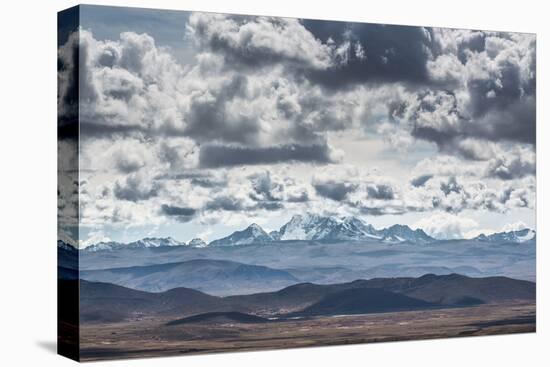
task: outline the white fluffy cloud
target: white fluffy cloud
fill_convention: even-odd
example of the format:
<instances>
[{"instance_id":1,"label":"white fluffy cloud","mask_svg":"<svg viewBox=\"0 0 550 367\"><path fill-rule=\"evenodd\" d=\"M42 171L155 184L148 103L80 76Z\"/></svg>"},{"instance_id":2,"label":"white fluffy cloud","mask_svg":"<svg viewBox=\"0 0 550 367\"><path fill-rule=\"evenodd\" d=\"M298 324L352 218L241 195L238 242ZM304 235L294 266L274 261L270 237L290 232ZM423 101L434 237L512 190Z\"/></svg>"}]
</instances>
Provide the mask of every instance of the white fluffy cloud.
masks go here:
<instances>
[{"instance_id":1,"label":"white fluffy cloud","mask_svg":"<svg viewBox=\"0 0 550 367\"><path fill-rule=\"evenodd\" d=\"M472 219L444 212L440 212L427 217L423 218L412 225L413 228L421 228L428 234L433 237L439 239L459 239L467 237L467 233L478 227L478 223Z\"/></svg>"},{"instance_id":2,"label":"white fluffy cloud","mask_svg":"<svg viewBox=\"0 0 550 367\"><path fill-rule=\"evenodd\" d=\"M533 208L535 199L535 164L533 119L534 107L534 37L525 35L433 29L388 30L387 38L378 39L380 27L350 27L341 34L326 34L301 20L194 13L190 16L185 37L195 41L186 65L178 61L149 35L126 32L111 40L98 40L91 30L80 30L80 38L72 36L59 50L59 103L61 115L69 118L75 111L75 101L70 98L74 82L74 53L79 39L82 59L80 85L81 157L81 216L84 224L97 228L106 223L123 227L194 221L201 223L243 223L258 216L264 218L291 212L314 211L367 216L416 212L435 213L433 233L451 238L480 229L457 215L466 210L503 212L520 208ZM60 194L60 204L69 216L77 208L66 204L73 199L70 190ZM385 149L347 149L349 145L374 141ZM400 64L405 54L415 58ZM407 67L414 61L414 73Z\"/></svg>"}]
</instances>

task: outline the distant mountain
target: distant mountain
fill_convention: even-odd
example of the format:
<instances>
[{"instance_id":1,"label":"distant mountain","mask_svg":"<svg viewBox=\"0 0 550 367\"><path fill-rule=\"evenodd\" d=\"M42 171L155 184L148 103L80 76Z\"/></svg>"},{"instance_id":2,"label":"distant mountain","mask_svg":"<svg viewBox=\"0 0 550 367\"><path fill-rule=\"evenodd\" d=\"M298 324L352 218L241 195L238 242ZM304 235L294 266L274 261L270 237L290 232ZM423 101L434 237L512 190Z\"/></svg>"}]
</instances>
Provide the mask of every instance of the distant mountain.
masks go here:
<instances>
[{"instance_id":1,"label":"distant mountain","mask_svg":"<svg viewBox=\"0 0 550 367\"><path fill-rule=\"evenodd\" d=\"M515 231L503 232L496 233L489 235L481 234L473 239L475 240L484 242L505 243L520 243L527 242L532 240L536 240L536 232L531 229L526 228L524 229Z\"/></svg>"},{"instance_id":2,"label":"distant mountain","mask_svg":"<svg viewBox=\"0 0 550 367\"><path fill-rule=\"evenodd\" d=\"M503 277L472 278L456 274L438 276L430 274L417 278L380 278L368 280L359 280L347 283L324 285L305 283L293 285L274 292L224 297L216 297L188 288L177 288L158 293L152 293L131 289L108 283L80 281L80 309L83 322L112 322L150 315L172 316L178 319L200 314L204 316L186 321L204 322L219 319L236 321L228 312L235 312L264 317L277 316L281 317L297 315L335 315L355 313L387 312L438 307L453 307L468 306L489 303L500 303L517 301L534 303L536 295L536 283ZM77 281L65 280L59 284L70 284ZM251 322L260 321L250 319L246 316L242 316ZM243 315L236 315L237 320ZM204 315L215 312L219 314Z\"/></svg>"},{"instance_id":3,"label":"distant mountain","mask_svg":"<svg viewBox=\"0 0 550 367\"><path fill-rule=\"evenodd\" d=\"M57 245L58 249L62 249L68 251L77 251L76 247L71 244L66 242L62 240L58 240L57 243Z\"/></svg>"},{"instance_id":4,"label":"distant mountain","mask_svg":"<svg viewBox=\"0 0 550 367\"><path fill-rule=\"evenodd\" d=\"M239 245L260 244L274 241L274 239L257 224L254 223L242 231L237 231L230 235L226 237L210 242L209 246L226 246Z\"/></svg>"},{"instance_id":5,"label":"distant mountain","mask_svg":"<svg viewBox=\"0 0 550 367\"><path fill-rule=\"evenodd\" d=\"M247 244L259 242L264 242L291 240L313 240L336 241L379 240L391 243L409 242L423 244L435 241L420 229L414 230L404 225L396 225L382 230L378 230L356 217L339 217L321 216L313 214L306 214L302 215L295 215L277 231L273 231L268 234L260 228L259 231L263 240L260 241L249 234L250 227L244 231L239 231L228 237L214 241L210 244L220 245L221 244L228 245Z\"/></svg>"},{"instance_id":6,"label":"distant mountain","mask_svg":"<svg viewBox=\"0 0 550 367\"><path fill-rule=\"evenodd\" d=\"M79 254L77 249L72 245L67 243L62 240L57 240L57 263L58 279L78 279L78 266L79 262L78 256Z\"/></svg>"},{"instance_id":7,"label":"distant mountain","mask_svg":"<svg viewBox=\"0 0 550 367\"><path fill-rule=\"evenodd\" d=\"M178 288L160 293L151 293L132 289L112 284L80 280L80 320L87 323L100 322L115 322L145 315L159 314L180 315L191 315L195 313L223 310L225 306L220 302L220 298L187 288ZM61 281L61 284L70 284L71 281Z\"/></svg>"},{"instance_id":8,"label":"distant mountain","mask_svg":"<svg viewBox=\"0 0 550 367\"><path fill-rule=\"evenodd\" d=\"M312 316L321 315L339 315L362 314L385 312L406 311L436 307L439 305L400 294L387 291L383 289L375 288L351 288L332 293L317 302L294 315Z\"/></svg>"},{"instance_id":9,"label":"distant mountain","mask_svg":"<svg viewBox=\"0 0 550 367\"><path fill-rule=\"evenodd\" d=\"M259 291L280 289L300 281L286 271L274 269L265 266L249 265L231 261L219 260L196 259L183 262L109 269L81 271L80 275L83 280L111 283L139 290L157 292L179 287L186 287L217 295L253 293Z\"/></svg>"},{"instance_id":10,"label":"distant mountain","mask_svg":"<svg viewBox=\"0 0 550 367\"><path fill-rule=\"evenodd\" d=\"M207 246L207 243L203 240L200 238L193 238L188 244L188 246L198 248L202 248Z\"/></svg>"},{"instance_id":11,"label":"distant mountain","mask_svg":"<svg viewBox=\"0 0 550 367\"><path fill-rule=\"evenodd\" d=\"M403 243L426 244L438 241L431 237L421 229L412 229L406 225L396 224L386 228L378 230L371 225L356 217L345 217L323 216L307 213L302 215L295 215L279 229L268 233L258 225L254 223L243 230L237 231L226 237L215 240L207 244L201 238L195 238L188 243L177 241L170 237L164 238L147 238L126 244L117 242L101 242L87 247L83 250L88 252L111 251L122 249L135 249L170 246L185 246L199 248L210 247L261 244L266 244L281 241L361 241L372 240L392 244ZM474 240L483 242L506 243L520 243L535 240L536 232L530 229L524 229L518 231L504 232L487 235L478 235Z\"/></svg>"},{"instance_id":12,"label":"distant mountain","mask_svg":"<svg viewBox=\"0 0 550 367\"><path fill-rule=\"evenodd\" d=\"M163 238L147 237L140 240L128 243L124 243L112 241L106 242L100 242L96 244L91 245L83 249L88 252L107 251L111 251L125 249L140 249L147 248L170 247L180 246L203 247L200 242L195 242L195 244L187 244L184 242L178 241L170 237Z\"/></svg>"},{"instance_id":13,"label":"distant mountain","mask_svg":"<svg viewBox=\"0 0 550 367\"><path fill-rule=\"evenodd\" d=\"M271 321L265 318L240 312L210 312L191 316L171 321L165 325L170 326L185 324L193 324L197 323L204 324L218 324L239 323L243 324L254 323L266 323Z\"/></svg>"},{"instance_id":14,"label":"distant mountain","mask_svg":"<svg viewBox=\"0 0 550 367\"><path fill-rule=\"evenodd\" d=\"M380 231L382 235L382 241L391 243L408 242L419 244L424 244L429 243L435 241L435 239L426 234L422 229L412 230L409 226L396 224L388 228L386 228Z\"/></svg>"}]
</instances>

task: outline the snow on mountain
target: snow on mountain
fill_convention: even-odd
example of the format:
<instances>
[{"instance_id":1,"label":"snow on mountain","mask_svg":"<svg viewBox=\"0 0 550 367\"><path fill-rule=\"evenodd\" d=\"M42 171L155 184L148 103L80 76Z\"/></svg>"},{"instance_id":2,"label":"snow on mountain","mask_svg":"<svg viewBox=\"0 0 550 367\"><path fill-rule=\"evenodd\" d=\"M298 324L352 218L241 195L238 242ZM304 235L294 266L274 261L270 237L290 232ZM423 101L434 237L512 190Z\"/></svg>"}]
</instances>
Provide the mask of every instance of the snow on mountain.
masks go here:
<instances>
[{"instance_id":1,"label":"snow on mountain","mask_svg":"<svg viewBox=\"0 0 550 367\"><path fill-rule=\"evenodd\" d=\"M418 244L423 244L428 243L434 241L434 239L425 233L422 229L418 229L414 230L407 226L397 224L390 227L384 229L380 231L382 235L382 241L390 243L410 242Z\"/></svg>"},{"instance_id":2,"label":"snow on mountain","mask_svg":"<svg viewBox=\"0 0 550 367\"><path fill-rule=\"evenodd\" d=\"M232 234L228 236L211 242L208 246L220 246L243 245L257 243L263 243L275 241L272 237L267 233L257 224L254 223L242 231L237 231Z\"/></svg>"},{"instance_id":3,"label":"snow on mountain","mask_svg":"<svg viewBox=\"0 0 550 367\"><path fill-rule=\"evenodd\" d=\"M302 215L295 215L277 231L273 231L268 234L255 224L242 231L238 231L227 237L212 242L211 245L232 245L258 243L285 240L312 240L347 241L374 239L392 243L404 242L427 243L434 240L420 229L415 230L403 225L395 225L386 229L378 230L356 217L332 217L306 213Z\"/></svg>"},{"instance_id":4,"label":"snow on mountain","mask_svg":"<svg viewBox=\"0 0 550 367\"><path fill-rule=\"evenodd\" d=\"M370 239L381 240L385 238L391 242L401 242L414 239L422 239L423 242L429 238L424 232L417 233L406 226L396 227L391 229L382 230L378 230L356 217L325 217L317 215L306 214L304 215L296 215L286 224L282 226L279 232L279 236L281 240L361 240ZM409 230L406 234L405 227Z\"/></svg>"},{"instance_id":5,"label":"snow on mountain","mask_svg":"<svg viewBox=\"0 0 550 367\"><path fill-rule=\"evenodd\" d=\"M198 248L202 248L207 247L207 243L205 241L200 238L193 238L188 244L188 246Z\"/></svg>"},{"instance_id":6,"label":"snow on mountain","mask_svg":"<svg viewBox=\"0 0 550 367\"><path fill-rule=\"evenodd\" d=\"M322 239L336 227L341 222L337 219L332 217L325 217L309 213L302 215L294 215L289 222L282 226L279 232L280 240L313 240Z\"/></svg>"},{"instance_id":7,"label":"snow on mountain","mask_svg":"<svg viewBox=\"0 0 550 367\"><path fill-rule=\"evenodd\" d=\"M372 225L366 223L355 217L345 217L340 219L340 222L322 239L331 240L348 240L371 239L381 239L380 231L376 230Z\"/></svg>"},{"instance_id":8,"label":"snow on mountain","mask_svg":"<svg viewBox=\"0 0 550 367\"><path fill-rule=\"evenodd\" d=\"M513 231L496 233L489 235L481 234L473 239L475 240L485 242L493 242L508 243L510 242L521 243L537 239L536 238L536 232L531 229L525 228L525 229Z\"/></svg>"},{"instance_id":9,"label":"snow on mountain","mask_svg":"<svg viewBox=\"0 0 550 367\"><path fill-rule=\"evenodd\" d=\"M58 248L69 251L73 251L76 250L76 247L71 244L64 241L60 239L61 240L57 240L57 244Z\"/></svg>"},{"instance_id":10,"label":"snow on mountain","mask_svg":"<svg viewBox=\"0 0 550 367\"><path fill-rule=\"evenodd\" d=\"M152 248L174 246L186 246L185 242L181 242L169 237L163 238L147 237L140 240L128 243L122 243L113 241L107 242L100 242L96 244L91 245L85 248L85 251L91 252L104 251L110 251L122 249L129 249Z\"/></svg>"}]
</instances>

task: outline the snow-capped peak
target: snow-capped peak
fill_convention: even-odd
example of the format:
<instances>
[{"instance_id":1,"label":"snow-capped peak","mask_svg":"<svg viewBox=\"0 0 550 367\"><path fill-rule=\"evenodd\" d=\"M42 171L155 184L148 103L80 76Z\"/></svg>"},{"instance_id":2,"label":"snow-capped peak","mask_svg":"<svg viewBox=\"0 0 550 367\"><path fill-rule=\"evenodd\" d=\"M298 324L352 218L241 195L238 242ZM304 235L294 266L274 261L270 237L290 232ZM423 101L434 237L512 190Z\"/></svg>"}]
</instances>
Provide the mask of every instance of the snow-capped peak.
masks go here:
<instances>
[{"instance_id":1,"label":"snow-capped peak","mask_svg":"<svg viewBox=\"0 0 550 367\"><path fill-rule=\"evenodd\" d=\"M494 233L489 235L481 234L474 238L474 240L485 242L494 242L507 243L509 242L522 243L537 239L536 238L536 233L534 230L527 228L519 230L511 231Z\"/></svg>"},{"instance_id":2,"label":"snow-capped peak","mask_svg":"<svg viewBox=\"0 0 550 367\"><path fill-rule=\"evenodd\" d=\"M105 251L109 251L123 249L157 248L162 247L184 246L187 245L183 242L177 241L171 237L161 238L151 237L147 237L133 242L127 243L122 243L113 241L107 242L101 242L88 246L83 250L90 252Z\"/></svg>"},{"instance_id":3,"label":"snow-capped peak","mask_svg":"<svg viewBox=\"0 0 550 367\"><path fill-rule=\"evenodd\" d=\"M257 243L261 243L272 242L273 238L267 233L258 225L255 222L242 231L237 231L232 234L228 236L211 242L208 246L216 246L239 245L243 245Z\"/></svg>"},{"instance_id":4,"label":"snow-capped peak","mask_svg":"<svg viewBox=\"0 0 550 367\"><path fill-rule=\"evenodd\" d=\"M188 246L198 248L202 248L207 247L207 243L205 241L200 238L193 238L188 244Z\"/></svg>"}]
</instances>

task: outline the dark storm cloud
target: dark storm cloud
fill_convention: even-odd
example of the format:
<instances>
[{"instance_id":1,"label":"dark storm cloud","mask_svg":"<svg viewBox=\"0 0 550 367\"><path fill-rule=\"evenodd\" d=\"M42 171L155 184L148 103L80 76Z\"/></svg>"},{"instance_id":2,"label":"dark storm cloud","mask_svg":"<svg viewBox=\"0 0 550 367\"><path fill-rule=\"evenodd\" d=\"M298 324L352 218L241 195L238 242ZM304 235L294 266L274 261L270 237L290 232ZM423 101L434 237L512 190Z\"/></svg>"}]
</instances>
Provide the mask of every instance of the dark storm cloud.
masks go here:
<instances>
[{"instance_id":1,"label":"dark storm cloud","mask_svg":"<svg viewBox=\"0 0 550 367\"><path fill-rule=\"evenodd\" d=\"M358 185L346 182L325 181L323 182L313 182L313 186L315 189L318 195L337 201L345 200L349 193L354 192L358 187Z\"/></svg>"},{"instance_id":2,"label":"dark storm cloud","mask_svg":"<svg viewBox=\"0 0 550 367\"><path fill-rule=\"evenodd\" d=\"M283 145L268 147L257 147L259 148L231 145L205 145L200 148L199 159L200 166L204 168L214 168L230 166L247 165L272 164L284 162L307 162L324 164L335 162L331 155L331 151L327 144L322 145Z\"/></svg>"},{"instance_id":3,"label":"dark storm cloud","mask_svg":"<svg viewBox=\"0 0 550 367\"><path fill-rule=\"evenodd\" d=\"M114 196L118 199L136 202L149 199L158 196L161 187L159 183L146 184L138 175L131 175L124 180L116 182L113 189Z\"/></svg>"},{"instance_id":4,"label":"dark storm cloud","mask_svg":"<svg viewBox=\"0 0 550 367\"><path fill-rule=\"evenodd\" d=\"M129 174L137 171L144 166L143 162L141 162L137 160L130 159L130 158L124 155L118 155L115 159L115 165L118 170L123 173Z\"/></svg>"},{"instance_id":5,"label":"dark storm cloud","mask_svg":"<svg viewBox=\"0 0 550 367\"><path fill-rule=\"evenodd\" d=\"M474 150L464 148L464 140L470 138L483 142L516 142L534 145L536 136L536 49L534 37L525 41L518 41L503 33L487 35L477 31L466 40L458 43L458 50L442 55L455 60L460 65L455 77L464 79L463 87L455 89L441 89L433 82L429 89L418 94L420 103L412 115L414 126L412 134L418 138L436 143L441 151L474 160L487 159L488 154L480 154L487 145L482 143ZM435 66L439 74L445 70L446 64ZM462 99L460 104L455 96L459 94L468 96L467 100Z\"/></svg>"},{"instance_id":6,"label":"dark storm cloud","mask_svg":"<svg viewBox=\"0 0 550 367\"><path fill-rule=\"evenodd\" d=\"M281 201L284 188L282 184L273 181L269 172L257 174L251 177L251 181L254 192L250 196L253 200L258 201Z\"/></svg>"},{"instance_id":7,"label":"dark storm cloud","mask_svg":"<svg viewBox=\"0 0 550 367\"><path fill-rule=\"evenodd\" d=\"M504 180L510 180L520 178L531 175L534 175L536 171L536 163L534 160L526 159L519 153L510 157L499 157L494 159L489 162L487 170L487 176L497 178Z\"/></svg>"},{"instance_id":8,"label":"dark storm cloud","mask_svg":"<svg viewBox=\"0 0 550 367\"><path fill-rule=\"evenodd\" d=\"M58 119L58 137L60 140L69 139L78 139L79 97L79 79L80 69L79 44L79 33L71 29L63 38L66 38L66 43L59 45L57 52L57 69L58 93L57 97ZM70 18L68 24L72 22L77 29L78 17L79 16L67 11L60 14Z\"/></svg>"},{"instance_id":9,"label":"dark storm cloud","mask_svg":"<svg viewBox=\"0 0 550 367\"><path fill-rule=\"evenodd\" d=\"M463 186L458 183L456 178L457 177L453 176L449 178L447 182L443 182L440 184L440 188L443 193L447 196L452 193L454 193L458 194L463 190Z\"/></svg>"},{"instance_id":10,"label":"dark storm cloud","mask_svg":"<svg viewBox=\"0 0 550 367\"><path fill-rule=\"evenodd\" d=\"M367 191L369 199L370 198L382 200L391 200L395 197L393 189L391 186L382 184L377 184L379 185L371 185L367 186Z\"/></svg>"},{"instance_id":11,"label":"dark storm cloud","mask_svg":"<svg viewBox=\"0 0 550 367\"><path fill-rule=\"evenodd\" d=\"M261 202L254 208L267 210L269 211L273 211L282 209L284 207L282 203L276 201L274 202Z\"/></svg>"},{"instance_id":12,"label":"dark storm cloud","mask_svg":"<svg viewBox=\"0 0 550 367\"><path fill-rule=\"evenodd\" d=\"M349 52L347 63L329 68L325 70L313 70L306 72L310 79L330 88L341 88L360 83L370 82L377 83L393 82L412 83L423 83L428 81L427 62L431 56L431 50L433 46L431 30L421 27L397 26L390 26L378 24L369 24L338 22L329 22L317 20L304 20L303 23L307 29L324 42L330 39L339 44L349 41L352 48L360 46L363 50L363 54L359 55L355 52Z\"/></svg>"},{"instance_id":13,"label":"dark storm cloud","mask_svg":"<svg viewBox=\"0 0 550 367\"><path fill-rule=\"evenodd\" d=\"M425 174L427 175L422 175L412 179L411 181L411 185L415 187L420 187L424 186L426 182L428 182L432 177L433 179L433 175L429 174Z\"/></svg>"},{"instance_id":14,"label":"dark storm cloud","mask_svg":"<svg viewBox=\"0 0 550 367\"><path fill-rule=\"evenodd\" d=\"M187 207L171 206L173 205L163 204L161 207L161 213L167 216L172 217L181 222L188 222L192 220L196 214L197 210L193 208Z\"/></svg>"},{"instance_id":15,"label":"dark storm cloud","mask_svg":"<svg viewBox=\"0 0 550 367\"><path fill-rule=\"evenodd\" d=\"M218 196L213 199L206 204L205 207L206 210L219 211L219 210L228 211L240 211L244 209L244 207L240 199L230 196Z\"/></svg>"}]
</instances>

